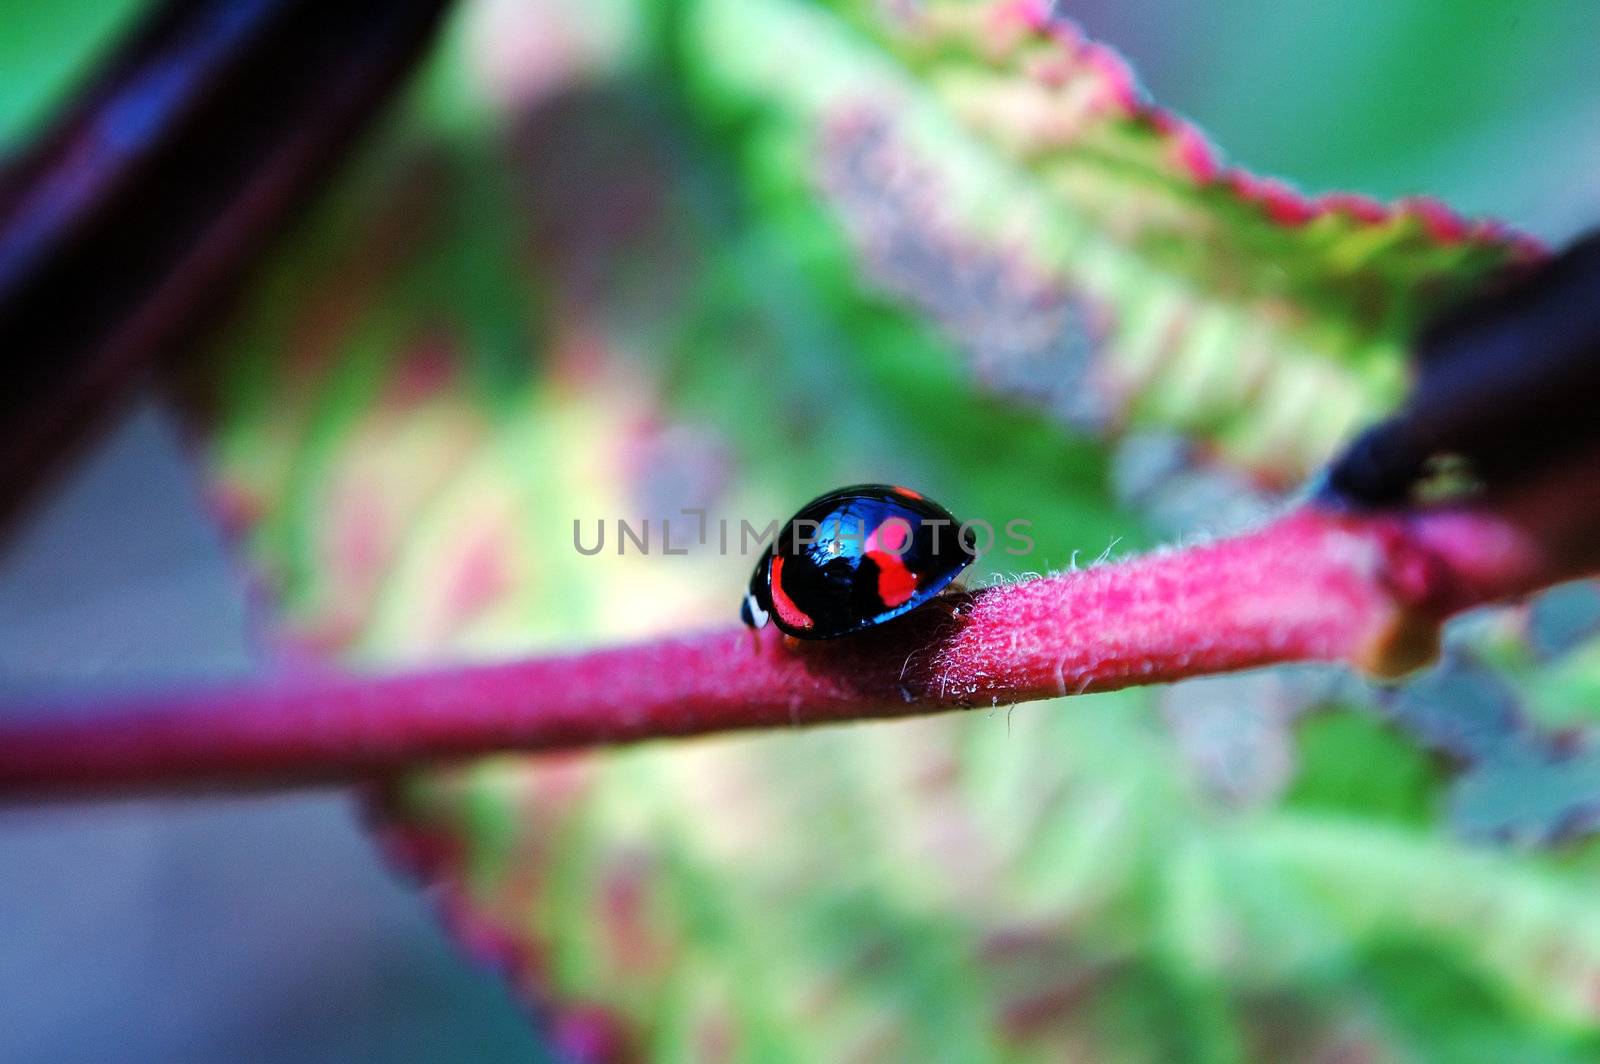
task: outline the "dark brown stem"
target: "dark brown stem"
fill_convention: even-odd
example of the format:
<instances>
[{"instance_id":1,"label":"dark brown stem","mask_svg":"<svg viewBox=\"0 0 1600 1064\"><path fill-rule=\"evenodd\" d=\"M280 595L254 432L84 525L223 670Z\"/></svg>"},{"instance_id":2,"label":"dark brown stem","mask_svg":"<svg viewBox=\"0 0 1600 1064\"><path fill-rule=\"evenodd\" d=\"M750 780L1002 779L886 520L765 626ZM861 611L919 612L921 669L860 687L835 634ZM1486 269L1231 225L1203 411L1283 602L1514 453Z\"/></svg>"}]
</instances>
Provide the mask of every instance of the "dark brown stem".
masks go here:
<instances>
[{"instance_id":1,"label":"dark brown stem","mask_svg":"<svg viewBox=\"0 0 1600 1064\"><path fill-rule=\"evenodd\" d=\"M152 361L188 341L240 274L258 257L421 53L448 0L386 0L326 4L292 0L172 0L160 6L35 146L0 176L0 529L11 522L44 479Z\"/></svg>"}]
</instances>

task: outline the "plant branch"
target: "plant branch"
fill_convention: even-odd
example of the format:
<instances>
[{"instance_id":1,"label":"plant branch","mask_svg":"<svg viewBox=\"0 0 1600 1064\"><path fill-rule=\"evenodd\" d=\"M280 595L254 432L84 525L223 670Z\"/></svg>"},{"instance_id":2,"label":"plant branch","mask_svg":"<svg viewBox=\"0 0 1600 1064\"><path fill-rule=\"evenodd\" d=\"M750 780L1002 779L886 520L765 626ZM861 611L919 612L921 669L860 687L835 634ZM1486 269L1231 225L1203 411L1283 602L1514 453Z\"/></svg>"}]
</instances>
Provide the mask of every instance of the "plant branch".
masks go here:
<instances>
[{"instance_id":1,"label":"plant branch","mask_svg":"<svg viewBox=\"0 0 1600 1064\"><path fill-rule=\"evenodd\" d=\"M346 782L412 765L506 750L551 751L745 729L799 726L1021 702L1295 661L1343 661L1377 674L1396 674L1431 657L1441 619L1454 611L1573 575L1579 567L1550 563L1527 528L1486 511L1435 511L1413 516L1356 514L1306 507L1248 535L950 597L897 623L847 639L804 644L740 628L590 652L402 675L285 681L127 700L114 705L13 707L0 717L0 796L76 795L191 786L243 787Z\"/></svg>"}]
</instances>

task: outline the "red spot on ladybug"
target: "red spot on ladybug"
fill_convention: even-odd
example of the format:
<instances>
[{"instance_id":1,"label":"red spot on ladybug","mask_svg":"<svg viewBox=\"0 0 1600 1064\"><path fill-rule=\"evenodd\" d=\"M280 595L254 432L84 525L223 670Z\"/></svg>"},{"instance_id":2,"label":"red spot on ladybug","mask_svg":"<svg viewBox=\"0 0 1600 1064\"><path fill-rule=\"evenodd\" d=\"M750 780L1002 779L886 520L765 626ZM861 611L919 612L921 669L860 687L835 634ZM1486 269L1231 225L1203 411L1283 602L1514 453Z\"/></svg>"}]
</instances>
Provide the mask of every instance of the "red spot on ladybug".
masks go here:
<instances>
[{"instance_id":1,"label":"red spot on ladybug","mask_svg":"<svg viewBox=\"0 0 1600 1064\"><path fill-rule=\"evenodd\" d=\"M741 611L745 623L758 628L770 618L785 633L802 638L831 638L882 624L924 604L947 587L977 556L970 538L957 535L959 524L943 507L908 489L883 485L862 485L829 493L807 504L784 526L757 566Z\"/></svg>"},{"instance_id":2,"label":"red spot on ladybug","mask_svg":"<svg viewBox=\"0 0 1600 1064\"><path fill-rule=\"evenodd\" d=\"M896 556L905 551L911 540L911 526L905 519L891 516L866 536L863 549L865 554L870 555L886 552Z\"/></svg>"},{"instance_id":3,"label":"red spot on ladybug","mask_svg":"<svg viewBox=\"0 0 1600 1064\"><path fill-rule=\"evenodd\" d=\"M808 630L814 627L814 621L802 610L796 606L784 589L782 581L782 575L785 558L781 555L777 555L772 558L770 569L770 593L772 609L780 621L780 627L790 627L803 630Z\"/></svg>"},{"instance_id":4,"label":"red spot on ladybug","mask_svg":"<svg viewBox=\"0 0 1600 1064\"><path fill-rule=\"evenodd\" d=\"M910 600L917 590L917 575L905 566L897 555L882 551L871 551L864 556L878 565L878 596L885 607L897 607Z\"/></svg>"}]
</instances>

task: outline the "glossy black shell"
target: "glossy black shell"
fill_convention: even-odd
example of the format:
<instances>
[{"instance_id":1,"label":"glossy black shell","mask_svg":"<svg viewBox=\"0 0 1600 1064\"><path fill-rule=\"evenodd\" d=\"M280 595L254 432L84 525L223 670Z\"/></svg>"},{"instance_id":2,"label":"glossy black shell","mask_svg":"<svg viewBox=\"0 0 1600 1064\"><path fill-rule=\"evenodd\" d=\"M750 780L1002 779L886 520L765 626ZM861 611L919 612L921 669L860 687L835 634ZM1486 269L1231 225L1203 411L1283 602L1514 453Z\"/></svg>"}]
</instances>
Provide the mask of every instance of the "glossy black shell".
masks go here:
<instances>
[{"instance_id":1,"label":"glossy black shell","mask_svg":"<svg viewBox=\"0 0 1600 1064\"><path fill-rule=\"evenodd\" d=\"M947 587L977 557L971 532L962 533L957 520L941 506L906 488L868 483L841 489L812 500L784 525L755 568L742 612L745 623L758 628L769 619L787 634L804 639L832 638L876 626L919 607Z\"/></svg>"}]
</instances>

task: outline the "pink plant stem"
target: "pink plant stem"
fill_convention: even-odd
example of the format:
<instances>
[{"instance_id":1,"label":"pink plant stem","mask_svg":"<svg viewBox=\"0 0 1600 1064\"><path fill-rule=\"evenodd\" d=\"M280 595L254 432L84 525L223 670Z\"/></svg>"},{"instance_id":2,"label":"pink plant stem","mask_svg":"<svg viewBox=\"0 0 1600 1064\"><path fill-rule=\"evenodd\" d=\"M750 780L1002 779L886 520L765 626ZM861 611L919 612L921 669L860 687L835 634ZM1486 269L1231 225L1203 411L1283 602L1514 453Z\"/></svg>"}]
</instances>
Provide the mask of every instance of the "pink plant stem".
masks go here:
<instances>
[{"instance_id":1,"label":"pink plant stem","mask_svg":"<svg viewBox=\"0 0 1600 1064\"><path fill-rule=\"evenodd\" d=\"M1426 659L1443 615L1477 602L1522 592L1550 578L1521 532L1492 517L1460 513L1367 518L1304 508L1248 535L957 596L861 636L806 644L737 628L631 646L402 675L283 681L127 700L114 706L12 707L0 714L0 796L82 795L193 786L237 787L346 782L420 763L506 750L547 751L734 730L815 724L1019 702L1295 661L1345 661L1377 672L1393 672Z\"/></svg>"}]
</instances>

